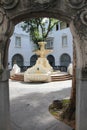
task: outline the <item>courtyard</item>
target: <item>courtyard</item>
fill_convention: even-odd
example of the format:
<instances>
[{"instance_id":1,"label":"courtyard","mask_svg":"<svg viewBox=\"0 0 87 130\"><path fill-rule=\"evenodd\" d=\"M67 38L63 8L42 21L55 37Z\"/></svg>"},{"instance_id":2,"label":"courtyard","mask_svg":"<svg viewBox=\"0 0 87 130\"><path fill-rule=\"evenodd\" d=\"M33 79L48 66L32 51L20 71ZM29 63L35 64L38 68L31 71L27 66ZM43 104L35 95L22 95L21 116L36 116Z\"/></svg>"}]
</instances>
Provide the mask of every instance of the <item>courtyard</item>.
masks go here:
<instances>
[{"instance_id":1,"label":"courtyard","mask_svg":"<svg viewBox=\"0 0 87 130\"><path fill-rule=\"evenodd\" d=\"M33 0L35 1L29 0L24 1L22 0L1 0L0 3L0 130L11 130L10 125L11 124L12 124L15 130L17 129L26 130L39 130L43 129L44 130L48 130L52 128L52 130L57 129L62 130L69 129L71 128L65 128L65 125L61 124L61 127L57 121L58 126L56 126L56 120L49 114L48 109L50 102L56 97L52 98L47 96L50 95L57 93L56 99L60 94L60 98L67 98L67 96L63 97L61 96L63 95L58 93L63 92L64 92L63 96L65 94L64 90L68 90L65 87L65 82L62 84L64 84L64 88L52 92L43 93L37 92L37 94L34 90L34 92L29 93L28 90L23 83L22 82L20 86L18 82L13 85L13 82L10 82L10 106L11 112L10 114L9 107L9 80L9 73L7 68L8 62L8 50L10 42L10 38L12 35L16 24L25 20L33 18L42 17L53 17L57 19L61 20L69 24L70 29L72 33L73 39L73 41L74 55L76 51L76 59L74 58L76 62L76 71L75 75L76 79L76 86L74 86L76 89L76 115L75 113L76 119L76 130L87 130L87 1L85 0L63 0L65 1L57 0ZM46 113L47 118L43 118L43 117L47 111L47 115ZM9 117L11 113L11 123L10 122ZM12 89L11 88L15 88L12 95ZM40 113L40 110L41 110L41 116L37 117ZM22 89L18 89L18 86L22 88ZM69 98L70 94L68 91L68 96ZM39 93L42 97L38 97ZM43 111L42 106L45 110L46 107L46 112L44 109ZM63 86L60 83L59 86ZM37 109L35 108L41 109L36 111ZM32 120L32 118L34 114L34 118ZM34 100L32 99L37 99L38 98L38 100ZM28 100L30 99L30 96L32 100ZM45 103L41 101L43 101L44 99ZM51 86L49 83L49 87ZM58 87L58 85L55 86ZM16 86L17 89L15 89ZM54 82L53 85L54 87ZM37 95L36 97L34 96ZM43 119L48 119L46 120Z\"/></svg>"},{"instance_id":2,"label":"courtyard","mask_svg":"<svg viewBox=\"0 0 87 130\"><path fill-rule=\"evenodd\" d=\"M12 130L61 130L72 130L70 127L54 118L49 112L49 106L52 102L54 100L58 100L71 97L70 96L71 90L72 80L63 81L46 83L26 83L15 81L9 80L9 86L10 102L11 120L11 124Z\"/></svg>"}]
</instances>

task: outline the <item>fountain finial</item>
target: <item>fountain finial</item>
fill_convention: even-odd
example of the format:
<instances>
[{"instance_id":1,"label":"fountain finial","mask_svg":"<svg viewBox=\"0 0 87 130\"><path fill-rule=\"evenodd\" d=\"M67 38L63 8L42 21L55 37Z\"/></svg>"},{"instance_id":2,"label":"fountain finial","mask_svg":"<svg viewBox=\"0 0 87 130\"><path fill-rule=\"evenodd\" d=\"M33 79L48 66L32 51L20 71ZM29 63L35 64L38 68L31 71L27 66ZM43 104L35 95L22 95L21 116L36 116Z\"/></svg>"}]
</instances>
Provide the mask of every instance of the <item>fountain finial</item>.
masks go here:
<instances>
[{"instance_id":1,"label":"fountain finial","mask_svg":"<svg viewBox=\"0 0 87 130\"><path fill-rule=\"evenodd\" d=\"M40 50L35 51L35 53L41 57L41 58L45 58L47 54L51 53L53 51L51 50L45 49L45 44L47 44L47 42L38 42L39 46L40 46Z\"/></svg>"}]
</instances>

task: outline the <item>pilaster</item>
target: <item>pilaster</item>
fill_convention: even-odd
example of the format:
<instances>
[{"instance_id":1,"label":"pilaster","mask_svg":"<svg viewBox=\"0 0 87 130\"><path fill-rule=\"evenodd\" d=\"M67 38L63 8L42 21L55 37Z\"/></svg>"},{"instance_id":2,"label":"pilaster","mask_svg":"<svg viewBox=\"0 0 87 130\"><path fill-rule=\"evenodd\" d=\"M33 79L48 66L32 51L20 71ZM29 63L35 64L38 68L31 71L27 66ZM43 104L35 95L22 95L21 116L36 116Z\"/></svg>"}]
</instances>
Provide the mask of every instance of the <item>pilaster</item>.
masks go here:
<instances>
[{"instance_id":1,"label":"pilaster","mask_svg":"<svg viewBox=\"0 0 87 130\"><path fill-rule=\"evenodd\" d=\"M9 71L7 70L8 56L8 48L10 40L10 37L13 31L13 27L12 23L9 18L5 10L1 5L0 7L0 130L11 130L10 125L10 115L9 108L10 110L9 103Z\"/></svg>"},{"instance_id":2,"label":"pilaster","mask_svg":"<svg viewBox=\"0 0 87 130\"><path fill-rule=\"evenodd\" d=\"M10 114L9 107L10 109L9 104L9 80L8 82L9 76L9 71L4 70L2 74L0 76L0 130L11 130L10 125Z\"/></svg>"}]
</instances>

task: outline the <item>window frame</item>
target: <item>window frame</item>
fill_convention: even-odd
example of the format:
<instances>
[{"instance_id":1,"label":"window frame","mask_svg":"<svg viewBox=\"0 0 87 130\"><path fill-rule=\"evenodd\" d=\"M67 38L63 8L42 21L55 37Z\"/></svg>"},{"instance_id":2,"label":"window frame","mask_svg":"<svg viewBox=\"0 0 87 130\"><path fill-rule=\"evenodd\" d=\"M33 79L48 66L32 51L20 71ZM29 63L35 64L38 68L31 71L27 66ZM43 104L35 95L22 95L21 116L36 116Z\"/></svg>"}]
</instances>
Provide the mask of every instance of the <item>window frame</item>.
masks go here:
<instances>
[{"instance_id":1,"label":"window frame","mask_svg":"<svg viewBox=\"0 0 87 130\"><path fill-rule=\"evenodd\" d=\"M46 49L53 49L54 37L48 37L46 40L47 44L45 46Z\"/></svg>"},{"instance_id":2,"label":"window frame","mask_svg":"<svg viewBox=\"0 0 87 130\"><path fill-rule=\"evenodd\" d=\"M15 47L17 48L21 48L21 36L15 36Z\"/></svg>"},{"instance_id":3,"label":"window frame","mask_svg":"<svg viewBox=\"0 0 87 130\"><path fill-rule=\"evenodd\" d=\"M69 46L68 45L68 37L65 33L65 35L62 35L62 48ZM66 43L64 43L65 41L66 39Z\"/></svg>"}]
</instances>

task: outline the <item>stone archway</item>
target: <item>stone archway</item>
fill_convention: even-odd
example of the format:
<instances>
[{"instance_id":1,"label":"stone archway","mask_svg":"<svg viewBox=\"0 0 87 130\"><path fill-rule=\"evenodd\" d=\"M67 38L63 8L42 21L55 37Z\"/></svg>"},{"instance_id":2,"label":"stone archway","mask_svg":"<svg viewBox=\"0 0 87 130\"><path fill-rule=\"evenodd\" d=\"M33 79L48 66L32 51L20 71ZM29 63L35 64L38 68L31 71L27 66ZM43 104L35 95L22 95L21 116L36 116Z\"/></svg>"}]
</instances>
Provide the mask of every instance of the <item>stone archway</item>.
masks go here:
<instances>
[{"instance_id":1,"label":"stone archway","mask_svg":"<svg viewBox=\"0 0 87 130\"><path fill-rule=\"evenodd\" d=\"M0 3L0 103L1 101L0 110L0 129L3 130L10 130L9 121L9 99L8 86L9 88L8 82L9 76L7 68L7 64L8 48L10 41L10 37L12 34L14 29L14 25L15 25L19 22L28 18L39 17L52 17L57 18L68 23L72 32L73 36L73 43L75 44L76 48L76 57L77 61L76 70L76 79L77 85L76 83L77 93L77 105L76 120L77 122L76 127L77 125L76 130L86 130L87 128L87 113L86 111L87 105L86 101L87 97L87 85L86 87L87 81L87 1L85 0L62 0L64 1L58 0L32 0L25 0L27 1L21 0L11 0L5 1L7 0L1 0Z\"/></svg>"}]
</instances>

